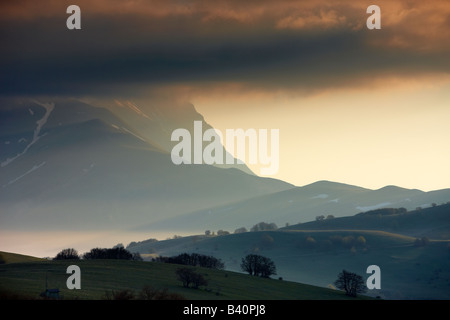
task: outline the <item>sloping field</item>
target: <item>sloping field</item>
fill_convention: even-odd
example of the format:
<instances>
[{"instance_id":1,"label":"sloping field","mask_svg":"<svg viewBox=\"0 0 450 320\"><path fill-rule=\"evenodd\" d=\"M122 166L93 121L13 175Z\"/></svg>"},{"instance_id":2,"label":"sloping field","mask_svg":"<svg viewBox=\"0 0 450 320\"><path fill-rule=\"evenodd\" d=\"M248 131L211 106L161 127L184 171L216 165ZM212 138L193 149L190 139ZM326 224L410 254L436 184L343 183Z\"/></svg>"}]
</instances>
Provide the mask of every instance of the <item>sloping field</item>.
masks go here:
<instances>
[{"instance_id":1,"label":"sloping field","mask_svg":"<svg viewBox=\"0 0 450 320\"><path fill-rule=\"evenodd\" d=\"M203 275L208 281L208 285L198 289L184 288L176 276L175 271L182 266L170 264L136 261L110 260L82 260L78 261L47 261L4 264L0 266L0 290L4 296L25 299L38 299L41 292L45 290L47 284L49 289L59 288L62 299L83 299L96 300L105 299L106 295L123 290L129 290L137 297L144 286L151 286L156 289L165 289L172 293L176 293L189 300L214 300L218 299L233 300L244 299L248 300L329 299L350 299L340 291L323 288L292 282L254 277L244 274L221 270L216 270L201 268L194 268L197 272ZM66 272L67 267L72 264L77 264L81 270L81 290L69 290L66 286L66 281L69 276Z\"/></svg>"}]
</instances>

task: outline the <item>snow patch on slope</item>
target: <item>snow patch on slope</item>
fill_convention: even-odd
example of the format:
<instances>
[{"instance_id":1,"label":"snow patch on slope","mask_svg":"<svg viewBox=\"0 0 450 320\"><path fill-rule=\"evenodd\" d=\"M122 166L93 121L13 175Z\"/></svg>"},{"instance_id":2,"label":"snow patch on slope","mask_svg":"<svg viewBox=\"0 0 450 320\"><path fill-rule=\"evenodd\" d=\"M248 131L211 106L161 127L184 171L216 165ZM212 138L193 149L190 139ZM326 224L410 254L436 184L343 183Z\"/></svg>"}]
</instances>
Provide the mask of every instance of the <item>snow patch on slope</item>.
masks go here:
<instances>
[{"instance_id":1,"label":"snow patch on slope","mask_svg":"<svg viewBox=\"0 0 450 320\"><path fill-rule=\"evenodd\" d=\"M325 199L329 197L329 195L327 194L321 194L317 195L311 198L312 199Z\"/></svg>"},{"instance_id":2,"label":"snow patch on slope","mask_svg":"<svg viewBox=\"0 0 450 320\"><path fill-rule=\"evenodd\" d=\"M33 172L41 167L47 163L45 161L38 165L35 165L29 170L23 174L16 178L10 181L5 185L3 185L3 188L7 187L7 186L12 184L16 182L24 177L29 174Z\"/></svg>"},{"instance_id":3,"label":"snow patch on slope","mask_svg":"<svg viewBox=\"0 0 450 320\"><path fill-rule=\"evenodd\" d=\"M12 162L27 152L30 147L39 140L42 136L40 136L40 131L47 121L50 114L54 108L55 103L41 103L37 101L33 101L37 104L45 108L46 112L43 117L36 122L37 126L34 131L34 133L32 141L27 145L23 151L12 158L8 158L4 161L0 163L0 167L4 167Z\"/></svg>"},{"instance_id":4,"label":"snow patch on slope","mask_svg":"<svg viewBox=\"0 0 450 320\"><path fill-rule=\"evenodd\" d=\"M387 206L391 205L391 202L384 202L373 206L366 206L364 207L360 206L356 207L356 209L364 212L367 211L374 210L386 207Z\"/></svg>"}]
</instances>

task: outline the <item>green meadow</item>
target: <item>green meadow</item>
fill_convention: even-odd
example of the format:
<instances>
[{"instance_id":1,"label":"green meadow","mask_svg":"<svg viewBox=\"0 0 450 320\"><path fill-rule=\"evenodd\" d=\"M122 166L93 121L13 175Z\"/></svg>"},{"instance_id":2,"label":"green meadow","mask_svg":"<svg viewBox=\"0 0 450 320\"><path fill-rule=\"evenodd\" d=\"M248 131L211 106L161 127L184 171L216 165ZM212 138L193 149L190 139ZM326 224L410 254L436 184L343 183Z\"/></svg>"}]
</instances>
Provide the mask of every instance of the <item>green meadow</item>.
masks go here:
<instances>
[{"instance_id":1,"label":"green meadow","mask_svg":"<svg viewBox=\"0 0 450 320\"><path fill-rule=\"evenodd\" d=\"M58 288L60 292L60 298L66 300L104 300L114 292L128 290L138 298L138 293L146 286L150 286L156 289L165 290L169 293L175 293L188 300L279 300L302 299L314 300L319 299L352 299L340 291L276 279L266 279L235 272L195 267L196 272L202 274L208 282L208 286L203 286L196 289L183 287L175 273L181 265L154 262L115 260L76 260L54 261L46 260L36 261L32 258L25 257L22 263L14 255L2 253L3 257L9 257L4 264L0 265L0 291L4 298L33 299L43 299L38 295L45 290L46 286L50 289ZM68 290L66 286L66 280L70 275L66 273L67 267L72 264L77 264L81 270L81 289Z\"/></svg>"}]
</instances>

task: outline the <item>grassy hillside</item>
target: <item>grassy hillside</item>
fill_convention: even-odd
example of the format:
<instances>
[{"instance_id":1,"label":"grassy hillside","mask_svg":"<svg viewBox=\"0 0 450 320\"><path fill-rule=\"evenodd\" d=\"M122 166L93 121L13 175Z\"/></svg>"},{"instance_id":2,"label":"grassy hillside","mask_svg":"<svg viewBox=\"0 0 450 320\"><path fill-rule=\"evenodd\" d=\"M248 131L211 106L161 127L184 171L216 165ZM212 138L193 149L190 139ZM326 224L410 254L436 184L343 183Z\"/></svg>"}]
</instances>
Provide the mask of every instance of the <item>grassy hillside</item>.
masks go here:
<instances>
[{"instance_id":1,"label":"grassy hillside","mask_svg":"<svg viewBox=\"0 0 450 320\"><path fill-rule=\"evenodd\" d=\"M91 300L104 299L106 292L129 290L137 294L146 284L158 289L166 289L171 293L177 293L190 300L205 299L211 300L220 299L230 300L237 299L260 299L271 300L284 299L350 299L339 291L291 282L272 279L265 279L228 271L199 268L195 268L197 272L203 274L208 281L208 286L195 289L182 287L181 282L176 279L175 272L179 265L152 262L113 260L82 260L78 261L43 261L0 264L0 292L7 293L9 297L16 297L28 299L38 299L40 293L45 290L46 280L49 288L59 288L64 299L87 299ZM81 290L70 290L66 288L66 282L68 275L65 270L71 263L79 266L81 270Z\"/></svg>"},{"instance_id":2,"label":"grassy hillside","mask_svg":"<svg viewBox=\"0 0 450 320\"><path fill-rule=\"evenodd\" d=\"M377 265L381 268L382 288L368 293L373 296L380 296L386 299L450 299L450 249L448 241L430 241L426 246L419 246L414 242L417 238L374 230L289 230L291 231L251 232L221 236L196 236L163 241L137 243L127 249L133 251L170 256L185 252L195 252L221 258L228 270L239 271L241 258L250 253L256 253L270 258L275 262L277 269L277 277L282 277L286 280L327 287L335 281L339 272L345 269L367 278L366 270L369 265Z\"/></svg>"},{"instance_id":3,"label":"grassy hillside","mask_svg":"<svg viewBox=\"0 0 450 320\"><path fill-rule=\"evenodd\" d=\"M2 261L2 263L10 263L29 262L42 261L45 259L30 256L13 253L7 252L0 252L0 261Z\"/></svg>"}]
</instances>

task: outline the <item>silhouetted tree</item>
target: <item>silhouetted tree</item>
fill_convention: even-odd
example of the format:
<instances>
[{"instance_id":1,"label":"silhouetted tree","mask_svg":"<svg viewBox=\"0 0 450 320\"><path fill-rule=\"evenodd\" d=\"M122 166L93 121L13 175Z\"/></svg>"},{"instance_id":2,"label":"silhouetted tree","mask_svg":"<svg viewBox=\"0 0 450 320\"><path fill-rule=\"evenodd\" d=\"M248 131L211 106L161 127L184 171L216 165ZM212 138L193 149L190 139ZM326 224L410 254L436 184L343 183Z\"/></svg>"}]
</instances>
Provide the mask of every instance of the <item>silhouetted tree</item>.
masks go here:
<instances>
[{"instance_id":1,"label":"silhouetted tree","mask_svg":"<svg viewBox=\"0 0 450 320\"><path fill-rule=\"evenodd\" d=\"M68 249L64 249L57 254L54 258L53 260L79 260L80 258L77 251L75 249L71 248L66 248Z\"/></svg>"},{"instance_id":2,"label":"silhouetted tree","mask_svg":"<svg viewBox=\"0 0 450 320\"><path fill-rule=\"evenodd\" d=\"M258 231L264 231L277 230L278 228L276 224L274 223L269 223L261 222L255 225L249 230L253 232Z\"/></svg>"},{"instance_id":3,"label":"silhouetted tree","mask_svg":"<svg viewBox=\"0 0 450 320\"><path fill-rule=\"evenodd\" d=\"M196 289L200 286L206 286L208 283L206 279L200 274L196 273L193 269L189 268L178 268L176 271L177 278L181 281L184 287L189 287L192 283L192 287Z\"/></svg>"},{"instance_id":4,"label":"silhouetted tree","mask_svg":"<svg viewBox=\"0 0 450 320\"><path fill-rule=\"evenodd\" d=\"M276 267L273 261L269 258L254 254L250 254L242 259L241 264L241 270L245 271L251 275L264 277L268 278L269 277L276 274Z\"/></svg>"},{"instance_id":5,"label":"silhouetted tree","mask_svg":"<svg viewBox=\"0 0 450 320\"><path fill-rule=\"evenodd\" d=\"M140 254L141 253L136 252L134 253L132 253L132 257L131 260L138 261L143 261L143 259Z\"/></svg>"},{"instance_id":6,"label":"silhouetted tree","mask_svg":"<svg viewBox=\"0 0 450 320\"><path fill-rule=\"evenodd\" d=\"M338 279L334 283L337 288L345 291L346 295L353 297L357 297L357 294L366 292L366 287L363 279L361 276L354 273L344 270L338 275Z\"/></svg>"},{"instance_id":7,"label":"silhouetted tree","mask_svg":"<svg viewBox=\"0 0 450 320\"><path fill-rule=\"evenodd\" d=\"M233 232L236 234L240 233L244 233L248 231L247 230L245 227L241 227L237 229Z\"/></svg>"}]
</instances>

